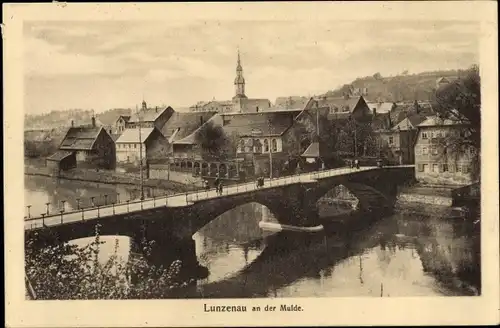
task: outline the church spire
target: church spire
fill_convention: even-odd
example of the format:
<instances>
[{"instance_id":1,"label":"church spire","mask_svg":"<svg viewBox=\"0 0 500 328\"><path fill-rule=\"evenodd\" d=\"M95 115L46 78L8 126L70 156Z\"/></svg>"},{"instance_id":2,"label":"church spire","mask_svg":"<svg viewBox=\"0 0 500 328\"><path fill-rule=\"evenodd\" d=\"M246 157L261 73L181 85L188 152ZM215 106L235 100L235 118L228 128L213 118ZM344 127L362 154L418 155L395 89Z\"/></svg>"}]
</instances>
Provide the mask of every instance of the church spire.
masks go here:
<instances>
[{"instance_id":1,"label":"church spire","mask_svg":"<svg viewBox=\"0 0 500 328\"><path fill-rule=\"evenodd\" d=\"M246 98L245 93L245 80L243 76L243 70L241 64L240 52L238 48L237 55L237 62L236 73L236 77L234 81L235 89L235 97L240 98Z\"/></svg>"},{"instance_id":2,"label":"church spire","mask_svg":"<svg viewBox=\"0 0 500 328\"><path fill-rule=\"evenodd\" d=\"M237 56L237 71L242 71L241 61L240 56L240 52L238 47Z\"/></svg>"}]
</instances>

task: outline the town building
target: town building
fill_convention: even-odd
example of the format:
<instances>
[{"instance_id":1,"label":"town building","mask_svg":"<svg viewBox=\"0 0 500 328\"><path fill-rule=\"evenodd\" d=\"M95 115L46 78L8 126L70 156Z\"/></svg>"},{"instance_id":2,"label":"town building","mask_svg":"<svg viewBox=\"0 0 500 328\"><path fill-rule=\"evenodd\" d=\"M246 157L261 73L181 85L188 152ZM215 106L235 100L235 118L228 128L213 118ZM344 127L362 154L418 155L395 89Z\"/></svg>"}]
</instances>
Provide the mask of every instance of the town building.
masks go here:
<instances>
[{"instance_id":1,"label":"town building","mask_svg":"<svg viewBox=\"0 0 500 328\"><path fill-rule=\"evenodd\" d=\"M147 164L149 161L159 159L165 159L167 156L169 147L167 139L163 135L156 127L149 127L137 129L133 128L125 129L118 139L116 141L116 158L117 166L125 164L131 164L134 166L140 165L141 152L142 151L143 164Z\"/></svg>"},{"instance_id":2,"label":"town building","mask_svg":"<svg viewBox=\"0 0 500 328\"><path fill-rule=\"evenodd\" d=\"M274 108L277 109L301 109L305 107L305 106L308 102L310 98L306 97L294 96L291 96L287 97L277 97L275 101Z\"/></svg>"},{"instance_id":3,"label":"town building","mask_svg":"<svg viewBox=\"0 0 500 328\"><path fill-rule=\"evenodd\" d=\"M272 105L269 99L253 98L248 98L245 92L246 82L243 73L243 68L241 62L240 53L238 49L236 71L236 76L234 80L234 85L235 95L229 100L217 101L213 100L209 102L200 102L190 107L190 111L194 112L213 111L220 113L244 113L264 111L270 109Z\"/></svg>"},{"instance_id":4,"label":"town building","mask_svg":"<svg viewBox=\"0 0 500 328\"><path fill-rule=\"evenodd\" d=\"M412 164L415 162L414 153L414 147L417 134L417 126L427 118L423 115L415 114L405 118L405 119L393 127L377 129L375 132L377 136L377 146L379 149L380 156L386 159L390 163L403 165L404 164Z\"/></svg>"},{"instance_id":5,"label":"town building","mask_svg":"<svg viewBox=\"0 0 500 328\"><path fill-rule=\"evenodd\" d=\"M292 110L247 113L228 113L215 115L206 123L222 127L225 135L234 144L234 148L229 149L226 157L230 159L224 163L217 161L209 161L203 158L203 150L199 148L196 139L197 130L182 139L173 142L173 157L177 159L184 159L181 165L190 168L192 167L194 172L199 172L203 175L209 172L214 175L218 173L223 175L238 167L238 175L243 171L245 176L261 175L270 176L272 165L273 176L277 176L283 168L283 164L287 161L289 153L296 145L288 132L295 122L294 117L303 110Z\"/></svg>"},{"instance_id":6,"label":"town building","mask_svg":"<svg viewBox=\"0 0 500 328\"><path fill-rule=\"evenodd\" d=\"M328 108L329 110L328 118L331 120L352 118L359 122L369 122L372 118L372 113L363 96L352 97L347 95L343 97L319 96L311 99L305 107L305 109L316 108Z\"/></svg>"},{"instance_id":7,"label":"town building","mask_svg":"<svg viewBox=\"0 0 500 328\"><path fill-rule=\"evenodd\" d=\"M428 184L451 185L466 185L474 182L472 174L473 159L476 155L474 147L456 147L450 146L450 142L459 138L466 136L467 132L466 125L461 121L441 118L435 114L418 125L418 132L415 147L415 162L416 178L419 182Z\"/></svg>"},{"instance_id":8,"label":"town building","mask_svg":"<svg viewBox=\"0 0 500 328\"><path fill-rule=\"evenodd\" d=\"M71 155L69 153L74 154L77 167L100 168L110 169L114 168L116 155L115 150L115 145L109 133L102 127L96 126L95 117L92 117L92 124L88 126L70 127L59 147L60 154L51 156L51 161L62 161ZM65 163L61 163L61 168L68 168Z\"/></svg>"},{"instance_id":9,"label":"town building","mask_svg":"<svg viewBox=\"0 0 500 328\"><path fill-rule=\"evenodd\" d=\"M182 112L174 111L170 117L161 130L162 134L166 137L170 145L175 141L184 138L192 133L206 122L213 116L217 113L209 111L199 112ZM172 149L168 152L171 153Z\"/></svg>"},{"instance_id":10,"label":"town building","mask_svg":"<svg viewBox=\"0 0 500 328\"><path fill-rule=\"evenodd\" d=\"M125 129L135 128L139 128L139 124L142 128L151 128L155 127L159 130L161 130L165 124L167 122L174 112L174 110L169 106L165 108L148 108L146 103L143 99L142 105L140 110L135 113L134 112L126 123L125 121Z\"/></svg>"},{"instance_id":11,"label":"town building","mask_svg":"<svg viewBox=\"0 0 500 328\"><path fill-rule=\"evenodd\" d=\"M126 125L129 121L131 117L130 115L120 115L114 124L114 134L119 134L123 133L126 128Z\"/></svg>"}]
</instances>

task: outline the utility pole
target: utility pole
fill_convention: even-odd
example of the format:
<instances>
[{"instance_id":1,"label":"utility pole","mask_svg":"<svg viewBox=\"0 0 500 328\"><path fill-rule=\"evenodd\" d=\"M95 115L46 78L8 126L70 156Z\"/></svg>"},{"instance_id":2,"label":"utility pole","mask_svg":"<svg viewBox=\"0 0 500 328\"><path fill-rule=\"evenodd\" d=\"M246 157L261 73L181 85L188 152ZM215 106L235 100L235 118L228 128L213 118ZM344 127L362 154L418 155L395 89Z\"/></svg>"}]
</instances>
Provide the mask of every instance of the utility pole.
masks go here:
<instances>
[{"instance_id":1,"label":"utility pole","mask_svg":"<svg viewBox=\"0 0 500 328\"><path fill-rule=\"evenodd\" d=\"M273 177L272 175L273 173L273 163L272 156L273 148L272 141L269 148L270 167L270 179L274 178Z\"/></svg>"},{"instance_id":2,"label":"utility pole","mask_svg":"<svg viewBox=\"0 0 500 328\"><path fill-rule=\"evenodd\" d=\"M141 131L142 133L141 126L142 120L141 118L142 116L139 109L137 112L139 127L138 132L139 130L139 137L140 163L140 200L144 200L144 194L143 175L143 167L142 148L142 136ZM137 110L137 105L136 104L136 108Z\"/></svg>"}]
</instances>

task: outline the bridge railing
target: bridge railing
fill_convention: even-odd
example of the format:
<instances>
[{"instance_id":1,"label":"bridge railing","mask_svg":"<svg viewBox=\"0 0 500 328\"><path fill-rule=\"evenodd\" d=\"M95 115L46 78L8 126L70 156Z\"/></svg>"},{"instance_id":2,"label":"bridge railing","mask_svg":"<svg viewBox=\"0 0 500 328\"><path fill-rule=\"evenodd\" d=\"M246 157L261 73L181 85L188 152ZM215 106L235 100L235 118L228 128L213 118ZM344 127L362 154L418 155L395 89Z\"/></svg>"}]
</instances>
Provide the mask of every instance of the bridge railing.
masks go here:
<instances>
[{"instance_id":1,"label":"bridge railing","mask_svg":"<svg viewBox=\"0 0 500 328\"><path fill-rule=\"evenodd\" d=\"M363 167L359 168L338 168L320 171L300 173L283 177L271 178L265 178L263 186L257 186L256 182L248 182L224 186L222 193L218 193L214 187L207 190L199 190L156 197L140 200L128 200L124 202L114 203L102 206L95 206L68 211L60 210L59 213L51 214L44 213L39 217L31 217L25 218L25 228L26 230L73 222L89 220L143 210L167 206L170 204L169 200L174 200L177 205L188 204L197 201L211 198L215 198L260 189L265 189L283 185L312 181L316 179L354 172L370 170L377 167ZM399 167L413 167L413 165L407 165Z\"/></svg>"}]
</instances>

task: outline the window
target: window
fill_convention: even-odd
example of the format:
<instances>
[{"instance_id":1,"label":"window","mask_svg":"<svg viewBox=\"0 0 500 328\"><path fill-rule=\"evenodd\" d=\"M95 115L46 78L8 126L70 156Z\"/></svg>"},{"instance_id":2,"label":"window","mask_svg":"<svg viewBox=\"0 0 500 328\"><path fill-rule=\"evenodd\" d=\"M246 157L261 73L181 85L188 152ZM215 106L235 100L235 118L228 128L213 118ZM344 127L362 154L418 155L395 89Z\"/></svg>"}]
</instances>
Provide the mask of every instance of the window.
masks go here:
<instances>
[{"instance_id":1,"label":"window","mask_svg":"<svg viewBox=\"0 0 500 328\"><path fill-rule=\"evenodd\" d=\"M134 148L137 148L137 144L134 144Z\"/></svg>"},{"instance_id":2,"label":"window","mask_svg":"<svg viewBox=\"0 0 500 328\"><path fill-rule=\"evenodd\" d=\"M423 171L425 172L429 172L429 165L427 164L423 164Z\"/></svg>"},{"instance_id":3,"label":"window","mask_svg":"<svg viewBox=\"0 0 500 328\"><path fill-rule=\"evenodd\" d=\"M428 135L427 132L422 132L422 139L428 139Z\"/></svg>"},{"instance_id":4,"label":"window","mask_svg":"<svg viewBox=\"0 0 500 328\"><path fill-rule=\"evenodd\" d=\"M462 166L460 165L456 165L456 171L457 173L461 173L462 171Z\"/></svg>"},{"instance_id":5,"label":"window","mask_svg":"<svg viewBox=\"0 0 500 328\"><path fill-rule=\"evenodd\" d=\"M463 165L462 168L462 173L464 173L465 174L470 173L470 166L468 165Z\"/></svg>"},{"instance_id":6,"label":"window","mask_svg":"<svg viewBox=\"0 0 500 328\"><path fill-rule=\"evenodd\" d=\"M417 164L418 173L419 172L423 172L424 168L423 169L423 164Z\"/></svg>"},{"instance_id":7,"label":"window","mask_svg":"<svg viewBox=\"0 0 500 328\"><path fill-rule=\"evenodd\" d=\"M431 151L433 155L437 155L438 154L438 150L437 147L433 146L431 147Z\"/></svg>"},{"instance_id":8,"label":"window","mask_svg":"<svg viewBox=\"0 0 500 328\"><path fill-rule=\"evenodd\" d=\"M449 171L448 166L448 164L442 164L442 172L448 172Z\"/></svg>"},{"instance_id":9,"label":"window","mask_svg":"<svg viewBox=\"0 0 500 328\"><path fill-rule=\"evenodd\" d=\"M269 152L269 143L268 139L264 139L264 152Z\"/></svg>"},{"instance_id":10,"label":"window","mask_svg":"<svg viewBox=\"0 0 500 328\"><path fill-rule=\"evenodd\" d=\"M389 142L388 140L389 144L389 145L393 145L394 141L394 140L393 136L389 136L389 140L388 138Z\"/></svg>"},{"instance_id":11,"label":"window","mask_svg":"<svg viewBox=\"0 0 500 328\"><path fill-rule=\"evenodd\" d=\"M244 139L240 139L239 143L239 147L238 151L240 152L244 152L245 148L245 143Z\"/></svg>"},{"instance_id":12,"label":"window","mask_svg":"<svg viewBox=\"0 0 500 328\"><path fill-rule=\"evenodd\" d=\"M272 139L271 143L272 151L275 152L277 151L277 141L276 139Z\"/></svg>"},{"instance_id":13,"label":"window","mask_svg":"<svg viewBox=\"0 0 500 328\"><path fill-rule=\"evenodd\" d=\"M427 155L428 153L428 148L426 147L422 147L422 153L423 155Z\"/></svg>"},{"instance_id":14,"label":"window","mask_svg":"<svg viewBox=\"0 0 500 328\"><path fill-rule=\"evenodd\" d=\"M439 171L439 165L437 164L433 164L432 167L432 172L438 173Z\"/></svg>"}]
</instances>

